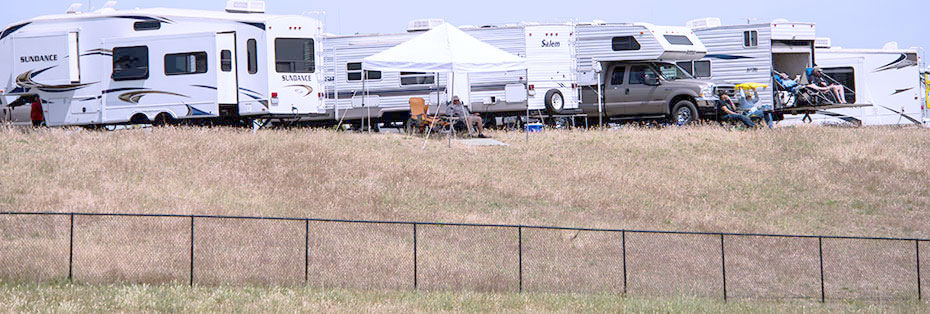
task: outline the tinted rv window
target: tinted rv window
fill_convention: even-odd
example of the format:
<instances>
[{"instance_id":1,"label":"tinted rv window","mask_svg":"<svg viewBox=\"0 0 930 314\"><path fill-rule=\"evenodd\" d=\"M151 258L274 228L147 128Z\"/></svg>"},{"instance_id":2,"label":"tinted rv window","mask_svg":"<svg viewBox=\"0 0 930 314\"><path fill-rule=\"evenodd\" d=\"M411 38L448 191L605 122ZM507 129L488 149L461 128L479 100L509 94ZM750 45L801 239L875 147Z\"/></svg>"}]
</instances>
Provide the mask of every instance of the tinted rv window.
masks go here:
<instances>
[{"instance_id":1,"label":"tinted rv window","mask_svg":"<svg viewBox=\"0 0 930 314\"><path fill-rule=\"evenodd\" d=\"M257 41L254 39L249 39L247 42L247 50L248 66L248 70L249 74L254 74L258 73L258 64L257 45Z\"/></svg>"},{"instance_id":2,"label":"tinted rv window","mask_svg":"<svg viewBox=\"0 0 930 314\"><path fill-rule=\"evenodd\" d=\"M138 31L157 30L161 28L161 22L159 21L142 21L134 23L134 31Z\"/></svg>"},{"instance_id":3,"label":"tinted rv window","mask_svg":"<svg viewBox=\"0 0 930 314\"><path fill-rule=\"evenodd\" d=\"M112 79L116 81L137 80L143 80L149 78L149 67L148 46L137 46L135 47L117 47L113 49L113 64Z\"/></svg>"},{"instance_id":4,"label":"tinted rv window","mask_svg":"<svg viewBox=\"0 0 930 314\"><path fill-rule=\"evenodd\" d=\"M631 36L626 36L622 37L614 37L612 40L612 47L613 51L621 51L640 50L641 47L637 40Z\"/></svg>"},{"instance_id":5,"label":"tinted rv window","mask_svg":"<svg viewBox=\"0 0 930 314\"><path fill-rule=\"evenodd\" d=\"M401 86L412 85L430 85L435 83L435 78L434 74L430 73L416 72L401 72Z\"/></svg>"},{"instance_id":6,"label":"tinted rv window","mask_svg":"<svg viewBox=\"0 0 930 314\"><path fill-rule=\"evenodd\" d=\"M230 50L222 50L220 55L221 61L221 70L224 72L231 72L232 70L232 55Z\"/></svg>"},{"instance_id":7,"label":"tinted rv window","mask_svg":"<svg viewBox=\"0 0 930 314\"><path fill-rule=\"evenodd\" d=\"M691 61L683 61L675 63L680 67L680 68L689 74L693 75L694 74L693 70L693 66Z\"/></svg>"},{"instance_id":8,"label":"tinted rv window","mask_svg":"<svg viewBox=\"0 0 930 314\"><path fill-rule=\"evenodd\" d=\"M711 61L707 60L702 60L700 61L694 61L693 76L699 78L708 78L712 76L711 71Z\"/></svg>"},{"instance_id":9,"label":"tinted rv window","mask_svg":"<svg viewBox=\"0 0 930 314\"><path fill-rule=\"evenodd\" d=\"M853 67L838 67L836 68L823 68L823 72L827 77L831 78L846 87L845 96L848 102L852 103L856 103L855 94L856 87L855 82L855 72Z\"/></svg>"},{"instance_id":10,"label":"tinted rv window","mask_svg":"<svg viewBox=\"0 0 930 314\"><path fill-rule=\"evenodd\" d=\"M682 35L664 35L664 36L669 43L673 45L693 45L692 41L686 36Z\"/></svg>"},{"instance_id":11,"label":"tinted rv window","mask_svg":"<svg viewBox=\"0 0 930 314\"><path fill-rule=\"evenodd\" d=\"M314 55L314 39L298 39L280 38L275 40L275 49L276 71L280 73L313 73L315 70Z\"/></svg>"},{"instance_id":12,"label":"tinted rv window","mask_svg":"<svg viewBox=\"0 0 930 314\"><path fill-rule=\"evenodd\" d=\"M750 31L745 31L744 34L744 47L757 47L758 45L758 33L755 29Z\"/></svg>"},{"instance_id":13,"label":"tinted rv window","mask_svg":"<svg viewBox=\"0 0 930 314\"><path fill-rule=\"evenodd\" d=\"M359 81L363 79L362 74L362 63L347 63L347 81ZM380 80L382 76L381 71L365 71L365 75L367 80Z\"/></svg>"},{"instance_id":14,"label":"tinted rv window","mask_svg":"<svg viewBox=\"0 0 930 314\"><path fill-rule=\"evenodd\" d=\"M165 55L165 75L180 75L206 73L207 71L207 56L206 52L196 52L194 53L189 53L171 54Z\"/></svg>"}]
</instances>

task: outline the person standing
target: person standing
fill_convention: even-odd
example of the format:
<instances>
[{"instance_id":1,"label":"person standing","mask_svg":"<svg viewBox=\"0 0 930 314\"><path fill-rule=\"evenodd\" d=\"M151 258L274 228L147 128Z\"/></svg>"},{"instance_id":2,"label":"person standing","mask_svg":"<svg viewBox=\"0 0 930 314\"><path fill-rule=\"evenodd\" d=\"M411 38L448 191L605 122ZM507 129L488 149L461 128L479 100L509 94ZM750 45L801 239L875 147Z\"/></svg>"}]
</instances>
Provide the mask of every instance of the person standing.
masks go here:
<instances>
[{"instance_id":1,"label":"person standing","mask_svg":"<svg viewBox=\"0 0 930 314\"><path fill-rule=\"evenodd\" d=\"M32 126L37 127L42 126L45 121L41 100L39 96L32 96L31 108L31 112L30 116L32 121Z\"/></svg>"}]
</instances>

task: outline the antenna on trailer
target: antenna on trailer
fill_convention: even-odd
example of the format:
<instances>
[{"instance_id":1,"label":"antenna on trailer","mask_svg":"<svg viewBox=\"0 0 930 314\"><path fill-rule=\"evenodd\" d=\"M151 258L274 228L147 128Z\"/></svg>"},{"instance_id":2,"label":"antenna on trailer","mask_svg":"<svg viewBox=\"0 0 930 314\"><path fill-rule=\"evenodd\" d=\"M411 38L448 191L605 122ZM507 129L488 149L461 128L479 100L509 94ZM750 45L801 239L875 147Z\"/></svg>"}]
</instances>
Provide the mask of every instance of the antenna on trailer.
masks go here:
<instances>
[{"instance_id":1,"label":"antenna on trailer","mask_svg":"<svg viewBox=\"0 0 930 314\"><path fill-rule=\"evenodd\" d=\"M745 18L747 22L747 24L753 24L754 21L758 20L758 18L748 17L746 18Z\"/></svg>"}]
</instances>

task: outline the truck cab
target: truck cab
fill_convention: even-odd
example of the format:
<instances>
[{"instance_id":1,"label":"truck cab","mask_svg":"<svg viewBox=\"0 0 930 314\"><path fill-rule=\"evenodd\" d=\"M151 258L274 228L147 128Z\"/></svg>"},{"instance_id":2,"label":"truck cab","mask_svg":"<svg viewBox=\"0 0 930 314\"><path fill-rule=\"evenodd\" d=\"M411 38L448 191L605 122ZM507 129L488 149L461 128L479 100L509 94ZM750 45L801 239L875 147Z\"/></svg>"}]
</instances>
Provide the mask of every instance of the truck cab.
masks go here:
<instances>
[{"instance_id":1,"label":"truck cab","mask_svg":"<svg viewBox=\"0 0 930 314\"><path fill-rule=\"evenodd\" d=\"M582 95L582 110L589 115L596 116L602 113L606 117L614 117L623 119L644 118L668 118L674 123L684 125L699 119L702 114L712 112L717 99L714 95L715 85L711 82L695 79L674 63L666 62L631 62L612 62L603 67L601 103L604 108L598 108L597 90L585 89Z\"/></svg>"}]
</instances>

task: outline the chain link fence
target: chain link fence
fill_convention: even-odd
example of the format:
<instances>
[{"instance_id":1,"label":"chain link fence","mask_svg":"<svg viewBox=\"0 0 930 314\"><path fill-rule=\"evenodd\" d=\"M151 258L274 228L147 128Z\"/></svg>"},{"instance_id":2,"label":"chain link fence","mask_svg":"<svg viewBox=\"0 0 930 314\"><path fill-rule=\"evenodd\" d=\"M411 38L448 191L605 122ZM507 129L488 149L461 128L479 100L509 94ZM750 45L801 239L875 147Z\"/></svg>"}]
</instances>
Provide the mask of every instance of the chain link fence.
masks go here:
<instances>
[{"instance_id":1,"label":"chain link fence","mask_svg":"<svg viewBox=\"0 0 930 314\"><path fill-rule=\"evenodd\" d=\"M215 285L309 285L325 288L455 291L573 293L602 293L647 296L680 296L731 299L762 299L869 300L886 301L923 299L930 280L920 271L930 269L930 239L811 236L569 228L536 226L333 220L290 218L71 213L0 213L0 281L27 282L65 280L86 283L125 283Z\"/></svg>"}]
</instances>

